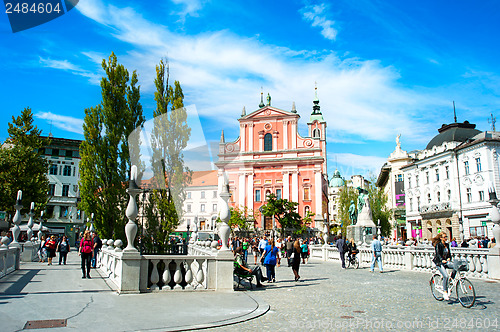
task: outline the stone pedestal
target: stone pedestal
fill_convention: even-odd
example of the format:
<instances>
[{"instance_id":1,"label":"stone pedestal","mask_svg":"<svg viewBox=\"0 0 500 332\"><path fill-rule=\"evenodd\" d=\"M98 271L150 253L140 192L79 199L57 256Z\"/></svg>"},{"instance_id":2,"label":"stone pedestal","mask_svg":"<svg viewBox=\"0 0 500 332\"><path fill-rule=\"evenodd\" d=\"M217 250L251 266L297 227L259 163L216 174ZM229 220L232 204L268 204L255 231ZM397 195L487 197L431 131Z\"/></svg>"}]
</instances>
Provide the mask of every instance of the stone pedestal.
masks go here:
<instances>
[{"instance_id":1,"label":"stone pedestal","mask_svg":"<svg viewBox=\"0 0 500 332\"><path fill-rule=\"evenodd\" d=\"M124 251L121 255L121 285L119 285L119 293L131 293L135 294L140 292L140 282L141 260L141 255L137 252L126 252Z\"/></svg>"},{"instance_id":2,"label":"stone pedestal","mask_svg":"<svg viewBox=\"0 0 500 332\"><path fill-rule=\"evenodd\" d=\"M232 251L219 250L217 254L216 267L216 291L226 291L230 292L233 291L233 278L234 260L234 256Z\"/></svg>"},{"instance_id":3,"label":"stone pedestal","mask_svg":"<svg viewBox=\"0 0 500 332\"><path fill-rule=\"evenodd\" d=\"M500 245L497 239L497 245L496 243L495 247L489 249L489 252L487 257L488 269L488 277L496 279L500 279Z\"/></svg>"},{"instance_id":4,"label":"stone pedestal","mask_svg":"<svg viewBox=\"0 0 500 332\"><path fill-rule=\"evenodd\" d=\"M349 240L352 238L354 239L355 243L359 245L360 244L364 242L364 234L363 232L365 227L357 225L352 226L352 225L347 227L347 240ZM371 242L371 236L367 236L366 240L368 241L370 240Z\"/></svg>"},{"instance_id":5,"label":"stone pedestal","mask_svg":"<svg viewBox=\"0 0 500 332\"><path fill-rule=\"evenodd\" d=\"M35 248L32 242L30 240L23 245L23 250L21 254L21 261L24 262L32 262L33 256L33 250L35 250Z\"/></svg>"}]
</instances>

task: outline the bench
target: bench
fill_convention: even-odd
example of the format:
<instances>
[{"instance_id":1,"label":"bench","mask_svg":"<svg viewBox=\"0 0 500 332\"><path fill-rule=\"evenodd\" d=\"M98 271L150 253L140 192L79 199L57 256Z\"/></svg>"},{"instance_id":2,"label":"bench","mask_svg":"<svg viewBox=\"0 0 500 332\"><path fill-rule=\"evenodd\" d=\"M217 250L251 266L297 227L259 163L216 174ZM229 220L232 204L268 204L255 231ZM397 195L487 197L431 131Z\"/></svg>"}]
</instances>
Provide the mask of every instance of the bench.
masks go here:
<instances>
[{"instance_id":1,"label":"bench","mask_svg":"<svg viewBox=\"0 0 500 332\"><path fill-rule=\"evenodd\" d=\"M233 270L233 275L237 277L238 281L238 290L240 287L241 283L243 280L247 281L250 285L250 289L253 289L252 281L254 277L254 275L250 274L246 271L242 270L235 262L234 271Z\"/></svg>"}]
</instances>

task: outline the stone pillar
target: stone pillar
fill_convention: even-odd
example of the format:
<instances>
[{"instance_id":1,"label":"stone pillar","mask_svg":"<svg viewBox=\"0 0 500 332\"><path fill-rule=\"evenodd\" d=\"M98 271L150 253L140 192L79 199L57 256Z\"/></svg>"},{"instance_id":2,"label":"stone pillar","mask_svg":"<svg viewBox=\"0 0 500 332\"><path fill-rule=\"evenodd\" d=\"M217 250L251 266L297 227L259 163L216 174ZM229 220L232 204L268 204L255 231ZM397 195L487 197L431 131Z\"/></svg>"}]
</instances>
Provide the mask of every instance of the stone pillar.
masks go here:
<instances>
[{"instance_id":1,"label":"stone pillar","mask_svg":"<svg viewBox=\"0 0 500 332\"><path fill-rule=\"evenodd\" d=\"M290 195L289 188L290 190L289 175L290 174L288 171L284 171L282 172L283 176L283 192L282 194L284 199L290 200Z\"/></svg>"},{"instance_id":2,"label":"stone pillar","mask_svg":"<svg viewBox=\"0 0 500 332\"><path fill-rule=\"evenodd\" d=\"M249 172L248 174L247 172L248 177L247 194L247 207L253 210L254 195L253 192L253 172Z\"/></svg>"},{"instance_id":3,"label":"stone pillar","mask_svg":"<svg viewBox=\"0 0 500 332\"><path fill-rule=\"evenodd\" d=\"M299 201L299 197L298 178L298 170L294 170L296 171L292 171L292 200L293 202L297 202Z\"/></svg>"},{"instance_id":4,"label":"stone pillar","mask_svg":"<svg viewBox=\"0 0 500 332\"><path fill-rule=\"evenodd\" d=\"M253 129L254 125L252 124L248 124L249 135L248 150L249 152L253 151Z\"/></svg>"},{"instance_id":5,"label":"stone pillar","mask_svg":"<svg viewBox=\"0 0 500 332\"><path fill-rule=\"evenodd\" d=\"M259 134L259 150L260 152L264 151L264 131L261 131L257 134Z\"/></svg>"},{"instance_id":6,"label":"stone pillar","mask_svg":"<svg viewBox=\"0 0 500 332\"><path fill-rule=\"evenodd\" d=\"M12 233L13 237L13 241L10 243L9 248L20 248L20 245L17 240L19 236L20 232L20 227L19 227L21 220L21 212L20 212L22 208L23 207L21 203L22 201L22 192L23 191L19 190L17 196L17 198L15 206L16 212L13 218L14 227L13 228Z\"/></svg>"},{"instance_id":7,"label":"stone pillar","mask_svg":"<svg viewBox=\"0 0 500 332\"><path fill-rule=\"evenodd\" d=\"M238 198L239 196L238 202L239 206L245 206L245 173L240 173L239 175Z\"/></svg>"},{"instance_id":8,"label":"stone pillar","mask_svg":"<svg viewBox=\"0 0 500 332\"><path fill-rule=\"evenodd\" d=\"M290 121L284 120L283 123L283 148L284 150L288 150L289 149L288 138L288 122Z\"/></svg>"},{"instance_id":9,"label":"stone pillar","mask_svg":"<svg viewBox=\"0 0 500 332\"><path fill-rule=\"evenodd\" d=\"M292 126L291 127L291 133L292 149L296 149L297 147L297 123L294 119L294 121L291 121Z\"/></svg>"},{"instance_id":10,"label":"stone pillar","mask_svg":"<svg viewBox=\"0 0 500 332\"><path fill-rule=\"evenodd\" d=\"M405 247L406 250L404 254L404 269L407 270L412 270L413 268L413 254L414 253L410 252L410 247Z\"/></svg>"},{"instance_id":11,"label":"stone pillar","mask_svg":"<svg viewBox=\"0 0 500 332\"><path fill-rule=\"evenodd\" d=\"M275 151L279 150L278 147L278 131L273 131L273 135L272 133L273 139L273 149L271 150Z\"/></svg>"},{"instance_id":12,"label":"stone pillar","mask_svg":"<svg viewBox=\"0 0 500 332\"><path fill-rule=\"evenodd\" d=\"M240 138L241 136L240 145L240 152L245 152L246 142L246 125L244 124L240 124Z\"/></svg>"}]
</instances>

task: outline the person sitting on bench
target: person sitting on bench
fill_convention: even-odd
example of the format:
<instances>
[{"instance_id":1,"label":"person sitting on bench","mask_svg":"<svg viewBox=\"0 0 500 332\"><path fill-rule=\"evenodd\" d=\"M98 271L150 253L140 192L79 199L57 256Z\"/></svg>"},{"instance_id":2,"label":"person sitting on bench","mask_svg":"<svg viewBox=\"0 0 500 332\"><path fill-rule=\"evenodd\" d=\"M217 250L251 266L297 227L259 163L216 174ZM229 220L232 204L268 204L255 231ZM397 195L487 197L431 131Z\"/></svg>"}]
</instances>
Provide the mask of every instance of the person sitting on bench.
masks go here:
<instances>
[{"instance_id":1,"label":"person sitting on bench","mask_svg":"<svg viewBox=\"0 0 500 332\"><path fill-rule=\"evenodd\" d=\"M257 281L256 287L263 287L262 283L261 282L266 280L268 279L263 278L262 272L259 266L257 266L252 269L247 267L244 262L242 256L242 247L240 246L241 247L237 247L235 251L236 273L241 274L247 274L256 276L256 283Z\"/></svg>"}]
</instances>

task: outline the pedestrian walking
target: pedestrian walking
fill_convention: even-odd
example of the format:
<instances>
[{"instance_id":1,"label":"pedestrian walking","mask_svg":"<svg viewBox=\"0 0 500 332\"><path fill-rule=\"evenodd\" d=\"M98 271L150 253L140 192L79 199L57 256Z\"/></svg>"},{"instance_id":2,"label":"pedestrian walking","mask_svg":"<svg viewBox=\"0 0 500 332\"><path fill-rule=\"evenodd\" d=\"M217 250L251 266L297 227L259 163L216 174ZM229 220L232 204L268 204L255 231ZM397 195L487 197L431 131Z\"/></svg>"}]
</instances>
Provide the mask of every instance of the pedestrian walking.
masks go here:
<instances>
[{"instance_id":1,"label":"pedestrian walking","mask_svg":"<svg viewBox=\"0 0 500 332\"><path fill-rule=\"evenodd\" d=\"M290 267L292 266L291 261L292 263L293 247L294 243L292 240L291 236L288 236L285 246L286 250L286 254L288 263L288 267Z\"/></svg>"},{"instance_id":2,"label":"pedestrian walking","mask_svg":"<svg viewBox=\"0 0 500 332\"><path fill-rule=\"evenodd\" d=\"M301 249L302 263L305 264L307 263L308 255L309 251L308 244L307 240L306 242L305 240L301 246Z\"/></svg>"},{"instance_id":3,"label":"pedestrian walking","mask_svg":"<svg viewBox=\"0 0 500 332\"><path fill-rule=\"evenodd\" d=\"M274 245L274 241L270 240L264 251L263 256L264 258L263 263L266 268L268 283L272 282L276 282L275 273L275 267L278 261L278 264L280 260L278 256L278 248Z\"/></svg>"},{"instance_id":4,"label":"pedestrian walking","mask_svg":"<svg viewBox=\"0 0 500 332\"><path fill-rule=\"evenodd\" d=\"M275 243L276 248L278 248L278 263L277 265L279 268L281 260L283 258L282 251L283 247L283 243L279 237L276 241L276 245Z\"/></svg>"},{"instance_id":5,"label":"pedestrian walking","mask_svg":"<svg viewBox=\"0 0 500 332\"><path fill-rule=\"evenodd\" d=\"M292 270L294 274L295 278L295 281L299 281L300 278L299 271L301 256L300 258L301 250L300 244L298 240L297 239L294 243L292 257Z\"/></svg>"},{"instance_id":6,"label":"pedestrian walking","mask_svg":"<svg viewBox=\"0 0 500 332\"><path fill-rule=\"evenodd\" d=\"M261 255L261 259L262 259L262 255L264 251L268 244L268 240L267 240L266 236L262 236L264 237L259 241L258 248Z\"/></svg>"},{"instance_id":7,"label":"pedestrian walking","mask_svg":"<svg viewBox=\"0 0 500 332\"><path fill-rule=\"evenodd\" d=\"M81 256L81 260L82 278L91 278L90 274L91 262L91 257L92 259L94 245L90 233L90 231L86 230L80 242L79 251L79 255Z\"/></svg>"},{"instance_id":8,"label":"pedestrian walking","mask_svg":"<svg viewBox=\"0 0 500 332\"><path fill-rule=\"evenodd\" d=\"M341 260L342 268L343 269L345 269L345 253L348 251L347 244L343 236L339 236L341 237L338 240L337 238L336 246L339 252Z\"/></svg>"},{"instance_id":9,"label":"pedestrian walking","mask_svg":"<svg viewBox=\"0 0 500 332\"><path fill-rule=\"evenodd\" d=\"M67 257L68 252L70 251L70 247L69 242L66 236L63 236L62 239L57 246L57 250L59 253L59 264L60 266L62 262L65 266L66 265Z\"/></svg>"},{"instance_id":10,"label":"pedestrian walking","mask_svg":"<svg viewBox=\"0 0 500 332\"><path fill-rule=\"evenodd\" d=\"M53 259L56 255L56 250L57 246L56 237L55 235L52 235L46 242L45 246L47 251L48 263L48 265L52 265L52 261Z\"/></svg>"},{"instance_id":11,"label":"pedestrian walking","mask_svg":"<svg viewBox=\"0 0 500 332\"><path fill-rule=\"evenodd\" d=\"M370 268L370 272L374 272L375 262L377 261L379 267L380 273L383 273L383 269L381 256L382 250L382 245L380 241L378 240L376 236L373 236L373 240L371 244L371 249L373 254L372 259L371 267Z\"/></svg>"},{"instance_id":12,"label":"pedestrian walking","mask_svg":"<svg viewBox=\"0 0 500 332\"><path fill-rule=\"evenodd\" d=\"M96 263L98 253L102 247L102 241L99 237L97 233L94 232L92 236L92 239L94 244L93 249L93 255L91 261L91 266L92 268L96 268Z\"/></svg>"},{"instance_id":13,"label":"pedestrian walking","mask_svg":"<svg viewBox=\"0 0 500 332\"><path fill-rule=\"evenodd\" d=\"M45 248L46 239L45 235L42 235L39 247L38 254L39 258L39 262L44 262L47 255L46 246Z\"/></svg>"},{"instance_id":14,"label":"pedestrian walking","mask_svg":"<svg viewBox=\"0 0 500 332\"><path fill-rule=\"evenodd\" d=\"M259 239L255 238L252 240L251 247L252 253L254 257L254 264L257 265L258 253L259 253L258 246L258 240Z\"/></svg>"}]
</instances>

